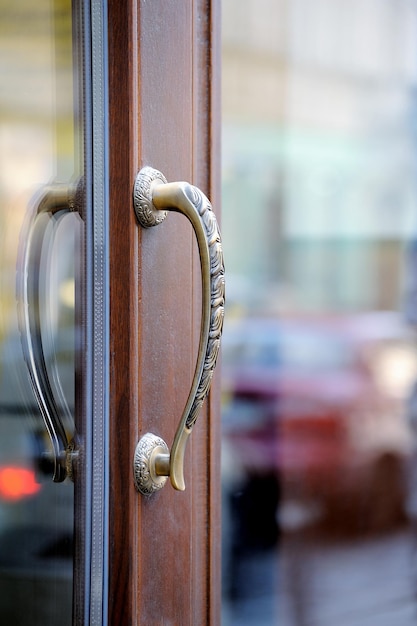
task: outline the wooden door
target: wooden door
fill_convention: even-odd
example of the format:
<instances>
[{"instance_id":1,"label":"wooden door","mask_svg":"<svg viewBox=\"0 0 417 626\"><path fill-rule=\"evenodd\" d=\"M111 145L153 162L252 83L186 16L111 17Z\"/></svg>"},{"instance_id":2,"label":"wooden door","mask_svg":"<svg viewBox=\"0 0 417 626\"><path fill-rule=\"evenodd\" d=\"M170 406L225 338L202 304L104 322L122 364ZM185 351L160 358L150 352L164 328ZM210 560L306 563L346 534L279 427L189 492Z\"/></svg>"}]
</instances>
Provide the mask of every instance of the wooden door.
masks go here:
<instances>
[{"instance_id":1,"label":"wooden door","mask_svg":"<svg viewBox=\"0 0 417 626\"><path fill-rule=\"evenodd\" d=\"M23 0L12 5L0 1L0 46L6 63L0 79L0 217L3 237L0 249L0 620L1 624L86 625L219 624L219 396L217 383L204 405L185 454L185 491L175 491L169 484L149 498L136 491L133 469L134 452L141 436L150 430L171 445L193 381L207 291L202 286L199 249L193 229L185 217L172 212L159 228L143 230L135 216L132 195L136 174L145 165L160 169L170 181L185 180L201 188L218 212L218 7L216 2L123 0L43 0L35 5Z\"/></svg>"},{"instance_id":2,"label":"wooden door","mask_svg":"<svg viewBox=\"0 0 417 626\"><path fill-rule=\"evenodd\" d=\"M143 230L138 224L132 206L132 190L137 172L144 164L157 168L171 181L186 180L202 189L210 198L216 213L219 206L218 13L217 2L202 0L153 1L111 0L108 5L110 205L109 219L110 291L110 416L109 462L110 474L109 515L110 556L109 577L109 624L218 624L220 599L219 578L220 545L219 478L219 395L216 383L203 409L188 446L185 467L186 490L180 493L167 484L160 492L146 498L135 490L132 472L133 455L140 436L149 431L161 436L170 446L191 385L199 339L201 311L201 280L195 236L189 223L180 215L172 214L156 229Z\"/></svg>"}]
</instances>

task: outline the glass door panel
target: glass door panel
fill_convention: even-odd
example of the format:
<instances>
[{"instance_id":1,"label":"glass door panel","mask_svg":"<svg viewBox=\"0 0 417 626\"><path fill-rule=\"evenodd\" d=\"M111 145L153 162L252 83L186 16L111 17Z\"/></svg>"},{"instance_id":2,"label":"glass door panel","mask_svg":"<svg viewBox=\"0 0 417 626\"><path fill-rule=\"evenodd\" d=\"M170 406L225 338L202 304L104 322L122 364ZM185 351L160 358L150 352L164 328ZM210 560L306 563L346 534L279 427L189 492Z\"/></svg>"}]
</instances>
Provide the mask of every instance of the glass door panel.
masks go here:
<instances>
[{"instance_id":1,"label":"glass door panel","mask_svg":"<svg viewBox=\"0 0 417 626\"><path fill-rule=\"evenodd\" d=\"M75 208L57 201L61 189L76 189L83 172L81 120L74 115L74 101L79 98L79 77L74 63L72 6L70 0L10 1L0 0L0 220L2 239L0 250L0 624L72 624L74 492L73 483L61 473L62 483L53 480L56 451L51 443L53 426L47 427L47 418L53 404L66 441L73 439L75 427L75 371L79 338L75 323L76 315L74 282L80 271L80 235L82 222ZM47 381L50 387L50 397L42 411L42 387Z\"/></svg>"},{"instance_id":2,"label":"glass door panel","mask_svg":"<svg viewBox=\"0 0 417 626\"><path fill-rule=\"evenodd\" d=\"M223 486L224 500L224 625L274 624L288 626L347 624L412 626L416 617L417 421L417 363L416 340L417 306L417 146L416 142L417 10L416 0L263 0L223 1L223 238L228 267L228 307L224 336Z\"/></svg>"}]
</instances>

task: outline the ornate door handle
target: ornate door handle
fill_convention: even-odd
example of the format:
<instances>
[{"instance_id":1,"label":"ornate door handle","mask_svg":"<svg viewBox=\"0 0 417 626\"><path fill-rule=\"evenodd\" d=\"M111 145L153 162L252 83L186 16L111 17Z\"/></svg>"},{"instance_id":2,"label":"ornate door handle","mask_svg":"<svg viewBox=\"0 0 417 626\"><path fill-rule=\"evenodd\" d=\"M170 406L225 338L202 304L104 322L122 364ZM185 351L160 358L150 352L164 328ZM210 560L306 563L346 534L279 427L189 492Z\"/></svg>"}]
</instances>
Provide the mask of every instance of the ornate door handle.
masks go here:
<instances>
[{"instance_id":1,"label":"ornate door handle","mask_svg":"<svg viewBox=\"0 0 417 626\"><path fill-rule=\"evenodd\" d=\"M203 402L209 391L211 382L219 351L224 315L224 267L221 240L216 219L209 201L199 189L185 182L168 183L162 173L149 167L144 167L136 177L133 196L135 213L140 224L145 228L157 225L165 219L168 211L178 212L186 216L191 223L197 238L202 276L202 315L198 355L191 389L175 435L171 451L161 438L151 433L144 434L137 445L134 457L134 474L135 486L141 493L148 495L160 489L169 477L174 488L178 490L185 490L183 465L186 444Z\"/></svg>"},{"instance_id":2,"label":"ornate door handle","mask_svg":"<svg viewBox=\"0 0 417 626\"><path fill-rule=\"evenodd\" d=\"M63 422L63 413L69 412L56 368L56 362L51 363L53 370L49 376L42 339L40 289L42 253L47 232L42 216L48 215L56 224L63 215L77 211L77 200L79 189L76 185L56 184L44 188L40 196L35 202L28 221L23 227L20 238L16 285L19 327L24 358L28 369L31 385L44 421L51 442L53 459L53 482L61 482L71 474L71 463L73 452L73 443L68 439ZM52 387L51 377L55 383L55 394Z\"/></svg>"}]
</instances>

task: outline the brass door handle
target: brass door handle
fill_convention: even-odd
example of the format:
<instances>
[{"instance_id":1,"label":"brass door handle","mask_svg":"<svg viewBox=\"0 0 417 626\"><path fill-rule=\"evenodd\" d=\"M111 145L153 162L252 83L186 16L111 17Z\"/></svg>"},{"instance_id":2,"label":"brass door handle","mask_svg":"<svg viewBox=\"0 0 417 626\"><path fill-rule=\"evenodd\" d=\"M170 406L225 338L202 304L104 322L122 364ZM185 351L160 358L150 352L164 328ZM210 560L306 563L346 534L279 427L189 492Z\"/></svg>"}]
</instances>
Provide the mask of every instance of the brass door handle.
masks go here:
<instances>
[{"instance_id":1,"label":"brass door handle","mask_svg":"<svg viewBox=\"0 0 417 626\"><path fill-rule=\"evenodd\" d=\"M51 377L48 373L42 338L40 293L41 259L47 231L42 216L48 215L57 223L63 215L76 211L77 185L55 184L44 188L35 202L28 220L24 225L20 238L16 285L19 327L24 358L28 369L30 381L51 442L53 467L53 482L62 482L71 472L71 460L73 452L73 443L68 440L62 418L64 412L69 412L63 391L60 386L59 377L56 371L52 372L55 383L55 394L52 387Z\"/></svg>"},{"instance_id":2,"label":"brass door handle","mask_svg":"<svg viewBox=\"0 0 417 626\"><path fill-rule=\"evenodd\" d=\"M178 490L185 490L184 473L184 456L187 441L204 400L209 391L219 351L224 315L224 267L221 240L217 222L209 201L199 189L185 182L168 183L162 173L149 167L144 167L136 177L133 196L135 213L140 224L146 228L157 225L164 220L169 210L185 215L192 224L196 236L199 251L202 277L202 314L198 355L191 389L176 432L170 453L165 441L149 432L141 438L136 448L134 458L134 477L136 489L147 496L161 488L169 476L173 487Z\"/></svg>"}]
</instances>

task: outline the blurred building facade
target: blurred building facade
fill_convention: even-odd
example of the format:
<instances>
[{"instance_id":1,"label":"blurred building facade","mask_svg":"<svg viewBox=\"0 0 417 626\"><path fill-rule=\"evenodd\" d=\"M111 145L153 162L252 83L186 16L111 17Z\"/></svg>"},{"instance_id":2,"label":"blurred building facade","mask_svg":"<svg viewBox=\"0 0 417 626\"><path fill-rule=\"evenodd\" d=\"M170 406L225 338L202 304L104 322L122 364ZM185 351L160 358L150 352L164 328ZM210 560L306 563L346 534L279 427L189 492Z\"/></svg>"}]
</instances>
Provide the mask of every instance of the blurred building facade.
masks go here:
<instances>
[{"instance_id":1,"label":"blurred building facade","mask_svg":"<svg viewBox=\"0 0 417 626\"><path fill-rule=\"evenodd\" d=\"M226 0L223 5L223 237L229 273L229 298L263 305L266 292L269 305L280 310L339 310L399 309L405 286L398 278L402 273L405 246L417 233L416 155L417 43L417 3L413 0Z\"/></svg>"}]
</instances>

